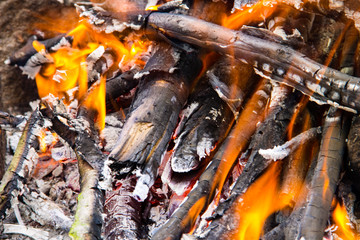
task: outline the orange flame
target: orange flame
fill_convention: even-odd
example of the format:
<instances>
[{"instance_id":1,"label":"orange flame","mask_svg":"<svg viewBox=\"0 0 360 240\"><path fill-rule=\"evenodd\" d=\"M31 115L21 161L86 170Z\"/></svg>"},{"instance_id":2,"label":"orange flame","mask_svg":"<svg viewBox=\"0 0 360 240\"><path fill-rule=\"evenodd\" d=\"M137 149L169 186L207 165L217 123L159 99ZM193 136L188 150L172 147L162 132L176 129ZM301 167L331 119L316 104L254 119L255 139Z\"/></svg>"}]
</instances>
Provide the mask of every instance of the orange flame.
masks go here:
<instances>
[{"instance_id":1,"label":"orange flame","mask_svg":"<svg viewBox=\"0 0 360 240\"><path fill-rule=\"evenodd\" d=\"M127 37L127 40L122 42L115 35L94 31L85 21L81 21L76 28L69 32L66 36L71 36L73 40L71 46L65 46L52 53L47 53L44 45L37 41L33 41L33 46L38 52L42 52L49 59L49 63L43 65L41 70L36 77L36 81L40 98L43 98L51 94L59 98L65 97L66 100L71 100L68 91L74 89L76 90L73 97L84 102L84 106L94 110L98 113L97 122L101 130L104 126L105 110L105 76L101 76L101 80L98 89L93 89L87 96L88 88L88 68L87 57L97 48L102 47L107 50L111 51L113 58L113 64L118 66L122 71L126 71L136 64L142 66L145 64L140 58L140 54L147 51L149 44L138 40L130 40L133 35ZM133 39L140 39L136 35Z\"/></svg>"},{"instance_id":2,"label":"orange flame","mask_svg":"<svg viewBox=\"0 0 360 240\"><path fill-rule=\"evenodd\" d=\"M233 235L232 239L238 239L242 240L253 239L259 239L261 235L263 226L268 216L277 211L289 205L291 199L287 196L279 195L279 184L280 162L274 162L264 174L251 185L242 198L242 201L237 205L236 214L240 215L239 227Z\"/></svg>"},{"instance_id":3,"label":"orange flame","mask_svg":"<svg viewBox=\"0 0 360 240\"><path fill-rule=\"evenodd\" d=\"M244 8L229 16L225 16L222 23L223 26L232 29L238 29L242 26L254 22L259 22L264 20L268 17L275 11L276 7L276 3L273 1L266 0L262 0L257 2L257 3L250 7L244 7Z\"/></svg>"},{"instance_id":4,"label":"orange flame","mask_svg":"<svg viewBox=\"0 0 360 240\"><path fill-rule=\"evenodd\" d=\"M89 109L95 110L97 113L97 119L96 121L100 130L102 130L105 126L105 121L106 109L105 105L106 83L106 79L103 77L101 77L100 82L97 87L95 86L87 97L84 102L84 106L85 106Z\"/></svg>"},{"instance_id":5,"label":"orange flame","mask_svg":"<svg viewBox=\"0 0 360 240\"><path fill-rule=\"evenodd\" d=\"M341 239L346 240L352 240L356 239L356 235L355 235L353 227L349 220L345 206L343 206L338 202L334 210L332 215L334 222L338 227L336 231L335 232Z\"/></svg>"},{"instance_id":6,"label":"orange flame","mask_svg":"<svg viewBox=\"0 0 360 240\"><path fill-rule=\"evenodd\" d=\"M46 135L46 131L45 129L41 129L38 137L39 144L39 148L42 153L45 153L47 150L47 145L45 139Z\"/></svg>"}]
</instances>

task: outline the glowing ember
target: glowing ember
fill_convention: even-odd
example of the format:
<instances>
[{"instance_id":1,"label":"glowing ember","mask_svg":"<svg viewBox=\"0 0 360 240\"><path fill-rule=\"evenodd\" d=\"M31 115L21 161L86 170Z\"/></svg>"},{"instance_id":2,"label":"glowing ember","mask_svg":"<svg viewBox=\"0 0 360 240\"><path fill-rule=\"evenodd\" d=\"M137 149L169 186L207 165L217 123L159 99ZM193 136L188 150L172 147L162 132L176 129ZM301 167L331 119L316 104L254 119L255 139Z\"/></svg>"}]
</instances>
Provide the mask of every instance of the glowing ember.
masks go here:
<instances>
[{"instance_id":1,"label":"glowing ember","mask_svg":"<svg viewBox=\"0 0 360 240\"><path fill-rule=\"evenodd\" d=\"M343 206L338 202L334 210L332 215L334 222L337 227L335 231L336 235L341 239L345 240L349 240L356 239L353 226L352 225L349 220L345 206Z\"/></svg>"}]
</instances>

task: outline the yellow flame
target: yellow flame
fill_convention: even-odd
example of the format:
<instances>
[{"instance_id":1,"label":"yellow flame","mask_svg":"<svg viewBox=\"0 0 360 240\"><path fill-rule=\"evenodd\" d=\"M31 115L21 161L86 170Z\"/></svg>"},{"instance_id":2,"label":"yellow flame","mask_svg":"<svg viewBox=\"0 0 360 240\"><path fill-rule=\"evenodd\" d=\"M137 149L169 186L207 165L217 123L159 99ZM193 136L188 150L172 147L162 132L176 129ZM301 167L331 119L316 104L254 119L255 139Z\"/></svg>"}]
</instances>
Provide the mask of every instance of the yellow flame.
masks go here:
<instances>
[{"instance_id":1,"label":"yellow flame","mask_svg":"<svg viewBox=\"0 0 360 240\"><path fill-rule=\"evenodd\" d=\"M155 6L150 6L145 9L147 11L157 11L159 6L162 6L160 5L153 5Z\"/></svg>"},{"instance_id":2,"label":"yellow flame","mask_svg":"<svg viewBox=\"0 0 360 240\"><path fill-rule=\"evenodd\" d=\"M346 240L352 240L356 239L356 236L352 227L352 225L349 220L345 206L343 206L339 203L337 203L332 215L334 222L338 227L336 231L335 232L341 239Z\"/></svg>"},{"instance_id":3,"label":"yellow flame","mask_svg":"<svg viewBox=\"0 0 360 240\"><path fill-rule=\"evenodd\" d=\"M95 50L101 46L110 50L113 57L114 65L121 66L123 71L127 70L132 66L136 64L141 66L145 64L140 58L139 55L147 51L149 43L136 40L140 37L135 36L133 41L130 41L131 37L128 37L126 43L120 41L117 37L112 34L107 34L95 31L84 21L81 21L76 28L69 32L67 35L72 37L72 42L71 46L65 46L52 53L47 53L44 45L37 41L33 41L33 46L38 52L42 52L51 61L42 66L41 70L36 77L36 81L40 98L47 97L50 93L56 97L61 98L65 97L66 101L69 97L67 91L75 89L74 97L84 103L86 107L95 110L98 114L97 122L101 130L104 126L105 110L105 77L101 75L101 80L98 88L94 89L87 96L88 88L88 74L87 70L88 66L86 60L89 55Z\"/></svg>"},{"instance_id":4,"label":"yellow flame","mask_svg":"<svg viewBox=\"0 0 360 240\"><path fill-rule=\"evenodd\" d=\"M47 150L47 145L45 139L46 135L46 131L45 129L41 129L38 137L39 143L39 148L42 153L45 153Z\"/></svg>"},{"instance_id":5,"label":"yellow flame","mask_svg":"<svg viewBox=\"0 0 360 240\"><path fill-rule=\"evenodd\" d=\"M265 20L268 17L275 11L276 7L276 3L273 1L266 0L262 0L257 2L257 3L250 7L245 7L242 9L229 16L225 16L222 22L222 26L232 29L239 29L241 26L249 24L253 22L257 22Z\"/></svg>"},{"instance_id":6,"label":"yellow flame","mask_svg":"<svg viewBox=\"0 0 360 240\"><path fill-rule=\"evenodd\" d=\"M97 117L96 121L100 130L102 130L105 126L105 121L106 109L105 105L106 83L106 79L103 77L101 77L100 82L97 86L94 86L92 90L85 100L84 102L84 106L97 112Z\"/></svg>"},{"instance_id":7,"label":"yellow flame","mask_svg":"<svg viewBox=\"0 0 360 240\"><path fill-rule=\"evenodd\" d=\"M280 163L276 161L266 172L249 187L242 198L242 200L238 205L236 210L238 215L240 216L239 227L235 232L232 239L246 240L251 239L259 239L262 233L263 226L267 218L273 213L282 209L290 204L290 197L279 195L279 181Z\"/></svg>"}]
</instances>

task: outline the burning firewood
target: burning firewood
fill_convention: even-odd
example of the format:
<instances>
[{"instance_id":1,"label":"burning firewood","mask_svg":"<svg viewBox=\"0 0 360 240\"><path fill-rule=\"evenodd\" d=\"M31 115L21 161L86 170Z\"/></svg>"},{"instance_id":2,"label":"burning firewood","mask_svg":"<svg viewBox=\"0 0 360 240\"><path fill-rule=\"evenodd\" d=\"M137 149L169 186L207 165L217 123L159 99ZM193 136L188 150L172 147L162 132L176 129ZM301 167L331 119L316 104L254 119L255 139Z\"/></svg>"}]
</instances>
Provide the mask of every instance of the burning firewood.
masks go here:
<instances>
[{"instance_id":1,"label":"burning firewood","mask_svg":"<svg viewBox=\"0 0 360 240\"><path fill-rule=\"evenodd\" d=\"M267 81L263 80L260 86L249 101L239 117L236 125L235 125L227 138L218 150L192 190L184 201L165 224L154 234L153 239L176 239L180 237L182 233L187 232L191 229L194 224L197 217L204 211L215 196L217 190L221 190L228 174L241 151L246 147L248 140L255 130L257 121L261 121L263 116L262 112L270 93L271 86Z\"/></svg>"},{"instance_id":2,"label":"burning firewood","mask_svg":"<svg viewBox=\"0 0 360 240\"><path fill-rule=\"evenodd\" d=\"M241 20L237 27L221 22L222 14L227 15L231 7L238 8L239 2L189 2L188 9L182 1L175 1L159 6L153 6L144 11L144 2L131 2L119 10L115 5L120 2L80 3L77 8L84 21L74 30L47 40L32 40L7 62L19 66L38 82L40 98L47 102L41 113L53 123L49 129L56 132L73 148L77 158L81 181L81 189L74 223L70 231L71 237L100 239L102 235L109 239L138 239L151 237L155 239L177 239L194 227L199 216L208 210L203 219L213 220L206 231L203 225L195 229L200 236L210 238L225 238L233 234L239 220L244 217L236 211L247 212L246 205L237 204L239 199L247 203L252 202L248 196L255 193L259 196L264 196L259 184L272 190L270 197L274 207L259 217L264 226L260 226L254 238L259 238L263 227L265 240L310 235L309 231L316 226L319 238L329 217L330 205L335 187L334 182L343 160L336 161L336 169L326 165L331 170L336 170L336 174L328 176L331 193L326 195L327 206L321 206L324 211L316 216L323 225L312 224L304 219L311 218L313 199L305 200L307 196L319 196L315 184L322 176L320 166L324 161L324 156L334 154L326 148L323 140L318 159L309 167L312 152L318 149L311 139L318 135L318 127L324 107L317 112L310 110L315 104L306 105L307 97L319 104L328 104L353 112L359 111L359 78L349 76L357 71L354 62L354 53L359 40L357 26L330 10L335 6L315 3L324 9L317 9L309 3L300 6L309 12L300 11L287 5L273 3L276 8L266 6L265 10L261 9L269 1L258 1L254 8L244 7L246 14L260 13L261 18ZM99 133L105 122L98 113L105 115L105 108L92 109L100 102L93 92L101 92L111 114L127 105L122 103L123 99L132 100L131 108L120 113L126 124L115 124L120 136L118 142L102 148L107 140L98 141L110 131ZM123 43L134 46L135 39L145 40L144 33L154 42L146 41L143 52L152 51L151 57L134 57L133 50L125 49L126 54L118 50ZM339 134L340 140L333 135L329 145L343 149L346 132L330 131L328 126L336 123L339 128L338 115L327 117L324 134ZM215 59L215 64L207 64L200 72L202 54L211 51L226 55ZM313 118L315 125L299 123L297 109L306 109L298 111L308 118ZM107 189L105 207L106 218L103 218L104 184L112 181L111 189ZM0 123L15 123L19 119L0 114ZM66 88L61 84L72 74L77 80ZM243 157L240 161L249 160L241 174L242 165L236 164L241 153ZM243 76L238 83L230 73L232 68L237 68L236 76ZM59 64L57 58L60 53L65 53L66 59ZM207 218L222 197L219 206L211 218ZM287 158L272 165L265 171L275 158ZM299 193L300 186L291 186L294 181L299 185L304 184L303 192ZM269 79L288 85L297 90L268 81ZM333 32L323 37L328 24ZM252 26L234 30L246 23ZM266 26L280 36L261 28ZM253 68L262 79L252 75ZM230 198L228 189L234 181ZM14 209L19 205L12 197ZM300 100L300 91L307 96ZM253 92L253 97L246 97L248 92ZM282 145L286 140L286 133L291 140ZM146 221L149 216L156 224ZM129 35L129 27L136 32ZM277 149L285 150L277 156ZM84 40L79 35L91 36ZM163 222L169 217L168 221L157 230ZM342 51L337 51L336 46L341 46ZM30 200L24 195L24 203ZM327 66L342 70L337 71ZM352 163L357 164L355 157Z\"/></svg>"}]
</instances>

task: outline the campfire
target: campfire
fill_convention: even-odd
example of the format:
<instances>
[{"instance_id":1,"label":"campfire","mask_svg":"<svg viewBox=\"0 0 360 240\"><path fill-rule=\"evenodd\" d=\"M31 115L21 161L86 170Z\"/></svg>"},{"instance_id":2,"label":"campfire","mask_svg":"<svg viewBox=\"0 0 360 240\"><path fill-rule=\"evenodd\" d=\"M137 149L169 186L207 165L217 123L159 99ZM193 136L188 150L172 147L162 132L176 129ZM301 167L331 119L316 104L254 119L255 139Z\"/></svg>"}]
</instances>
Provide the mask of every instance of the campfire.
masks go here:
<instances>
[{"instance_id":1,"label":"campfire","mask_svg":"<svg viewBox=\"0 0 360 240\"><path fill-rule=\"evenodd\" d=\"M0 80L12 76L19 89L7 91L5 82L1 86L3 103L0 118L1 181L0 188L1 237L8 239L299 239L358 239L360 235L359 196L360 192L359 141L360 80L359 55L360 5L356 0L323 1L319 0L301 0L146 1L114 0L83 2L61 1L26 1L22 7L16 0L6 0L0 7L4 11L14 12L17 8L29 18L28 28L16 27L17 18L5 13L10 27L0 37L10 39L20 33L26 35L8 49L4 66L0 66Z\"/></svg>"}]
</instances>

